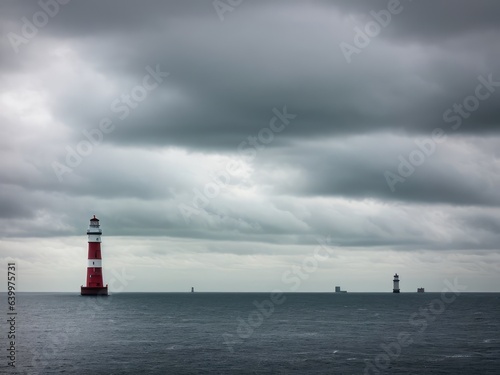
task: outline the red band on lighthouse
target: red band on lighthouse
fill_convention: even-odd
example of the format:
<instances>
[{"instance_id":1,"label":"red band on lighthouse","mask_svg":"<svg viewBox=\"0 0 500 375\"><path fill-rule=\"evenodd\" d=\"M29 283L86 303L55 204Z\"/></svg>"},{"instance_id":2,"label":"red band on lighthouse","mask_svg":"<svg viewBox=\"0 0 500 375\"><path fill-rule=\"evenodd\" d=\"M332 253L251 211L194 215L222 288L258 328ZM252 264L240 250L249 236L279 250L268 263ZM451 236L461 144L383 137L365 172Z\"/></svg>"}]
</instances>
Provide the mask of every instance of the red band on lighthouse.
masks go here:
<instances>
[{"instance_id":1,"label":"red band on lighthouse","mask_svg":"<svg viewBox=\"0 0 500 375\"><path fill-rule=\"evenodd\" d=\"M102 231L100 228L99 220L94 216L90 220L89 227L87 231L88 241L88 256L87 271L86 286L81 286L81 295L108 295L108 286L103 284L101 249L101 239Z\"/></svg>"}]
</instances>

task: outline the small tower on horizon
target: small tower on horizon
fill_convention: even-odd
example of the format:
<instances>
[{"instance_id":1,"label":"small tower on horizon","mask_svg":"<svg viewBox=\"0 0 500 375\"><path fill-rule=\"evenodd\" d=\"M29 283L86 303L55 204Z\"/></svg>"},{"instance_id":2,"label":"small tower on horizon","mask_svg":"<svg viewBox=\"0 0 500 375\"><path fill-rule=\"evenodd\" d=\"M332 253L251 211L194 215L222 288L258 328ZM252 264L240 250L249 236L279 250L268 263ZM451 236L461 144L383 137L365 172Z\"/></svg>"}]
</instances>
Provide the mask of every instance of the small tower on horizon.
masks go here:
<instances>
[{"instance_id":1,"label":"small tower on horizon","mask_svg":"<svg viewBox=\"0 0 500 375\"><path fill-rule=\"evenodd\" d=\"M108 285L104 286L103 282L102 269L101 246L101 239L102 231L98 220L95 215L90 220L89 227L87 231L88 241L88 260L87 271L86 286L81 286L81 295L90 295L95 296L97 295L108 296Z\"/></svg>"},{"instance_id":2,"label":"small tower on horizon","mask_svg":"<svg viewBox=\"0 0 500 375\"><path fill-rule=\"evenodd\" d=\"M399 276L397 273L394 275L393 282L393 293L400 293L399 284Z\"/></svg>"}]
</instances>

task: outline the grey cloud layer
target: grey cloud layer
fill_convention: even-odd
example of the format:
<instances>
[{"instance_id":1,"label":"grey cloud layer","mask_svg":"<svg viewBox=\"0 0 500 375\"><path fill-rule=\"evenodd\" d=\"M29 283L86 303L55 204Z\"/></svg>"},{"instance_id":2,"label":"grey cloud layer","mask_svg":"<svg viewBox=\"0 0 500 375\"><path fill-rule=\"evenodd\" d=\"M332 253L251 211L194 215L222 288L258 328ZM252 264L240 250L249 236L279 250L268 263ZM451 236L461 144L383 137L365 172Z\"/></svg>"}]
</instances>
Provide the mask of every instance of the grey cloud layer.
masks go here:
<instances>
[{"instance_id":1,"label":"grey cloud layer","mask_svg":"<svg viewBox=\"0 0 500 375\"><path fill-rule=\"evenodd\" d=\"M24 118L14 108L19 98L1 102L9 109L0 115L3 133L11 135L2 144L0 208L4 235L34 236L79 234L81 218L99 210L110 223L110 233L271 242L313 242L314 234L334 233L340 245L403 248L494 249L499 218L499 171L500 87L495 86L487 99L478 100L478 108L464 116L460 127L452 130L453 121L443 120L443 114L476 93L480 75L500 83L500 3L493 1L428 1L400 2L405 8L348 64L339 47L340 42L353 43L356 26L361 27L370 20L369 11L387 9L387 1L323 2L244 2L221 22L211 2L186 1L166 2L72 1L15 54L6 38L1 42L0 79L7 99L17 90L40 94L26 102L45 107L47 114ZM225 166L207 156L239 159L238 145L269 125L273 108L284 108L298 117L250 162L251 177L233 176L228 188L187 225L179 214L178 203L192 203L194 188L203 189L209 174ZM416 139L429 136L436 127L442 128L449 138L393 193L383 177L384 170L397 171L399 154L408 157ZM111 117L116 129L60 183L49 164L54 160L64 161L67 146L74 148L84 138L81 131L96 128L103 117ZM123 120L110 106L142 81L147 66L158 66L171 75ZM21 17L30 17L40 9L36 2L7 1L0 4L1 33L20 32ZM332 212L331 205L341 202L366 202L372 200L389 210ZM407 213L434 221L440 230L456 237L447 243L437 233L422 232L427 226ZM459 234L480 227L482 235L475 241ZM57 223L48 233L43 227L44 217ZM454 223L426 214L431 208ZM45 116L46 129L32 124ZM316 203L317 199L333 200L327 206ZM342 221L361 226L354 230ZM401 224L391 222L400 215Z\"/></svg>"}]
</instances>

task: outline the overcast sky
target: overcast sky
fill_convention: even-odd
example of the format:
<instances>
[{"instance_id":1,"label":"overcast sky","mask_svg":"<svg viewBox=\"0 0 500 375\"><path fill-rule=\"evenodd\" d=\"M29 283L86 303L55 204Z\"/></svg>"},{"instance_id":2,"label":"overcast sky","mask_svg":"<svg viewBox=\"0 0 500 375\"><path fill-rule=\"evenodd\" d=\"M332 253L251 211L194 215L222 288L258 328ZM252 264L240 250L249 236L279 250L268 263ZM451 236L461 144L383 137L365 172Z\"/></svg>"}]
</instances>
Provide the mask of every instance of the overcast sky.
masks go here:
<instances>
[{"instance_id":1,"label":"overcast sky","mask_svg":"<svg viewBox=\"0 0 500 375\"><path fill-rule=\"evenodd\" d=\"M0 148L0 253L3 275L9 261L17 262L19 291L78 291L86 275L88 221L94 214L102 221L104 278L112 291L189 291L192 285L199 291L332 291L336 284L350 291L392 291L392 274L399 272L402 292L412 292L421 286L430 291L442 291L446 280L458 279L470 291L497 291L500 281L500 2L496 1L372 1L258 1L254 0L186 1L13 1L0 2Z\"/></svg>"}]
</instances>

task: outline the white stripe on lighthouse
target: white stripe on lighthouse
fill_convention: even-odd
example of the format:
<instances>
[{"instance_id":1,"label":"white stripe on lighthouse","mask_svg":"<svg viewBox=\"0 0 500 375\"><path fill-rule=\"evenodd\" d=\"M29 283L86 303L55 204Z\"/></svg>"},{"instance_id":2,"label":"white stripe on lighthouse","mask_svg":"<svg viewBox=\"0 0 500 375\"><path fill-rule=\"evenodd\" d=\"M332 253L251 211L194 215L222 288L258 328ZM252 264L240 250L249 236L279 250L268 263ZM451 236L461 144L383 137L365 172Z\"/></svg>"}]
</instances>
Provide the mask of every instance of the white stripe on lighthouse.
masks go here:
<instances>
[{"instance_id":1,"label":"white stripe on lighthouse","mask_svg":"<svg viewBox=\"0 0 500 375\"><path fill-rule=\"evenodd\" d=\"M100 235L92 234L94 235L88 235L88 242L101 242L101 238Z\"/></svg>"},{"instance_id":2,"label":"white stripe on lighthouse","mask_svg":"<svg viewBox=\"0 0 500 375\"><path fill-rule=\"evenodd\" d=\"M88 266L89 268L94 267L98 267L96 268L102 267L102 260L100 259L89 259L88 262Z\"/></svg>"}]
</instances>

